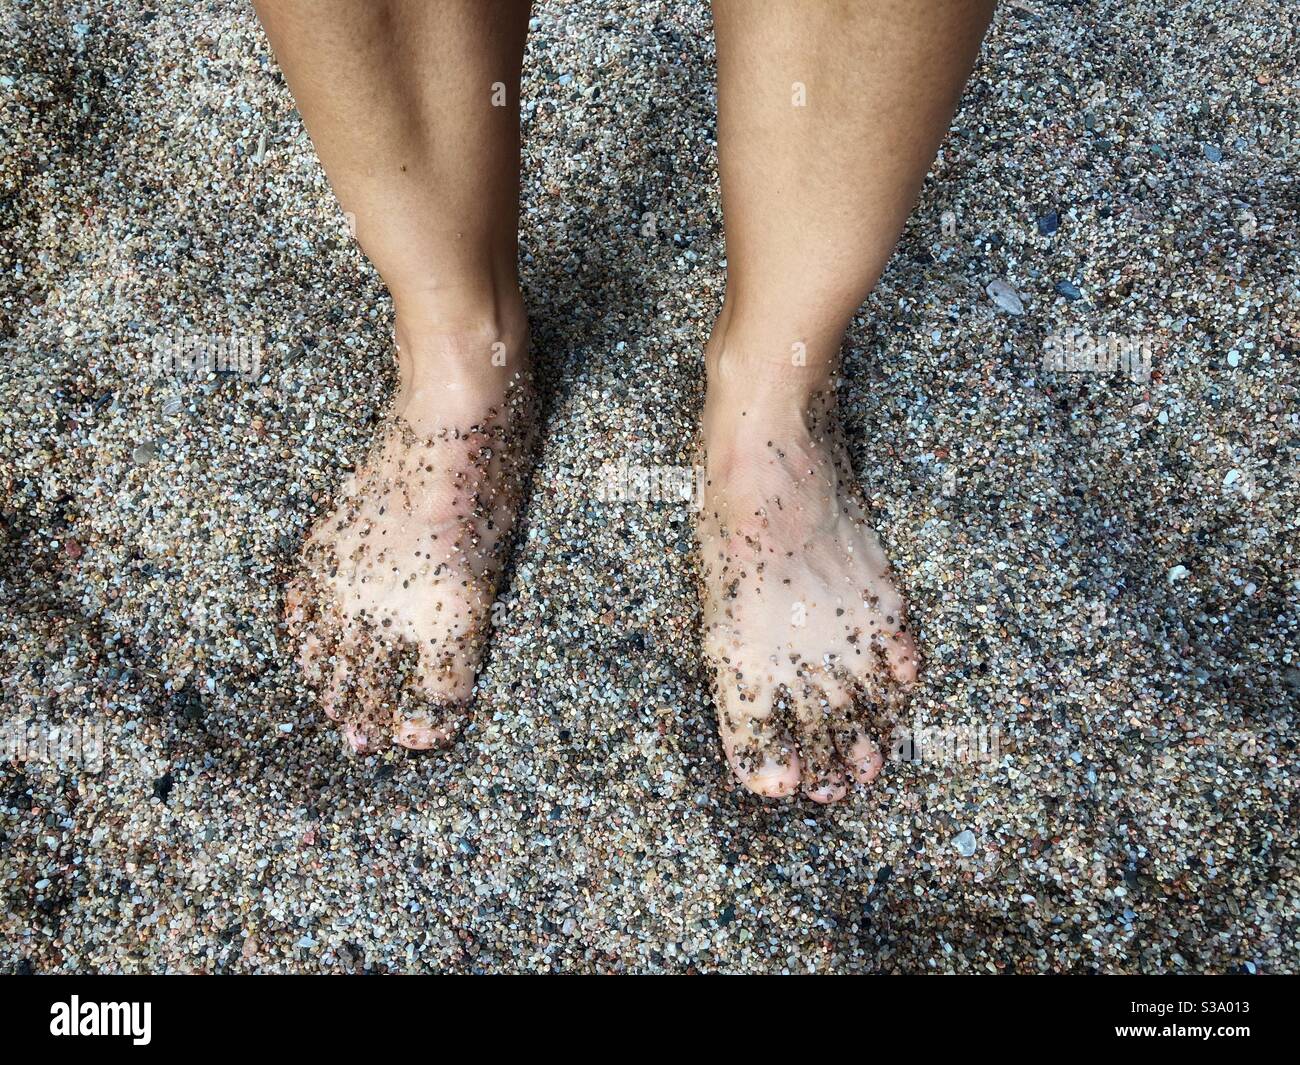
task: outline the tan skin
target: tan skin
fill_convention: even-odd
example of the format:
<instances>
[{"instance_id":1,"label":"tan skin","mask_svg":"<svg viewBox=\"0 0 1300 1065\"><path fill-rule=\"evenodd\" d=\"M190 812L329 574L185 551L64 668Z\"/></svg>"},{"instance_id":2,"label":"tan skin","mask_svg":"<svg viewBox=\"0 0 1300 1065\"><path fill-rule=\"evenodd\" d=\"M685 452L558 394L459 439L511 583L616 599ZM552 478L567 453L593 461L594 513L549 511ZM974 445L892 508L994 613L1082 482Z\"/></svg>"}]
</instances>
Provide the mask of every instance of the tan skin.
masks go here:
<instances>
[{"instance_id":1,"label":"tan skin","mask_svg":"<svg viewBox=\"0 0 1300 1065\"><path fill-rule=\"evenodd\" d=\"M728 261L726 297L706 350L708 389L702 428L707 484L699 525L704 652L712 668L722 744L740 781L758 794L833 801L877 775L882 759L870 733L871 712L915 679L919 661L903 603L865 511L840 439L831 383L845 327L883 271L958 101L994 7L992 0L714 0L719 94L719 152ZM418 749L449 741L468 700L528 452L527 328L516 272L519 73L530 5L510 0L256 0L256 5L330 180L395 301L401 386L390 430L306 546L303 576L288 594L288 615L302 638L304 671L358 749L393 740Z\"/></svg>"}]
</instances>

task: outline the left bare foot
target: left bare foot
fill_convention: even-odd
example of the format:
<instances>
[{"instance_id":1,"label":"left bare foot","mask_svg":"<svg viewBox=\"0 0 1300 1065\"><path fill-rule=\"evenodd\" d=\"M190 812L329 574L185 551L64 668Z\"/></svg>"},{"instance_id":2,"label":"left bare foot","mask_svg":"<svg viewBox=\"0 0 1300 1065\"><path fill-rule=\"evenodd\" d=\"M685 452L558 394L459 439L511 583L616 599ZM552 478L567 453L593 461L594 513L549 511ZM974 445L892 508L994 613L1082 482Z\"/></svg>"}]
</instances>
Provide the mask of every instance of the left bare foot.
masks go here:
<instances>
[{"instance_id":1,"label":"left bare foot","mask_svg":"<svg viewBox=\"0 0 1300 1065\"><path fill-rule=\"evenodd\" d=\"M346 740L359 752L391 741L419 750L450 742L464 720L487 640L492 606L530 460L533 398L526 360L526 329L521 310L511 328L470 336L445 336L404 344L398 355L403 385L368 457L342 491L340 504L317 524L303 549L301 573L286 592L286 618L299 643L299 660L306 680L319 694L325 714L340 723ZM493 348L512 353L508 368L489 370Z\"/></svg>"}]
</instances>

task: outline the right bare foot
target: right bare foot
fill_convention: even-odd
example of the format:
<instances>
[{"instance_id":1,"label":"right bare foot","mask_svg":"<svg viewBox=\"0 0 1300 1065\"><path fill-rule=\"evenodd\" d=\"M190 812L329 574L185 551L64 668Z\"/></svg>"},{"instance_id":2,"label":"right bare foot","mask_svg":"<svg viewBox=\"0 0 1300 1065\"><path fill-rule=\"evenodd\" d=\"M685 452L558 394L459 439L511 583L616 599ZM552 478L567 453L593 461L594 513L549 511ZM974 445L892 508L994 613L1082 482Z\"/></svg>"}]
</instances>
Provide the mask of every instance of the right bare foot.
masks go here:
<instances>
[{"instance_id":1,"label":"right bare foot","mask_svg":"<svg viewBox=\"0 0 1300 1065\"><path fill-rule=\"evenodd\" d=\"M698 527L702 561L703 649L711 670L723 747L739 781L759 795L781 798L799 789L819 803L843 799L851 783L870 784L883 765L882 753L872 737L872 711L892 704L917 677L918 656L905 608L849 464L832 395L729 387L722 373L712 375L704 423L708 481Z\"/></svg>"},{"instance_id":2,"label":"right bare foot","mask_svg":"<svg viewBox=\"0 0 1300 1065\"><path fill-rule=\"evenodd\" d=\"M417 750L449 743L463 720L489 632L491 608L531 459L534 398L527 358L527 328L521 305L507 325L412 337L398 324L401 388L365 462L344 485L336 509L318 522L302 550L302 571L286 592L286 621L300 642L299 659L306 680L319 694L326 715L339 722L353 749L371 750L389 740Z\"/></svg>"}]
</instances>

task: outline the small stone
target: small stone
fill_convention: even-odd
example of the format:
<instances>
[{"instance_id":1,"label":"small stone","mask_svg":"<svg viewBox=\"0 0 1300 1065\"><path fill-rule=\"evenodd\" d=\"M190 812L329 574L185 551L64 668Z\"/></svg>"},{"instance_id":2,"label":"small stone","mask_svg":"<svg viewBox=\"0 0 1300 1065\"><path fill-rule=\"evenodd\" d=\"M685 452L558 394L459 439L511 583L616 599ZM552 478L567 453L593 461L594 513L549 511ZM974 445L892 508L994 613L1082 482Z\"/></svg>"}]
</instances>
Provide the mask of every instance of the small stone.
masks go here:
<instances>
[{"instance_id":1,"label":"small stone","mask_svg":"<svg viewBox=\"0 0 1300 1065\"><path fill-rule=\"evenodd\" d=\"M1236 368L1240 362L1240 353L1234 350L1229 352L1226 360L1229 367Z\"/></svg>"},{"instance_id":2,"label":"small stone","mask_svg":"<svg viewBox=\"0 0 1300 1065\"><path fill-rule=\"evenodd\" d=\"M1205 158L1211 162L1216 163L1220 162L1223 158L1222 151L1215 146L1207 144L1202 144L1202 151Z\"/></svg>"},{"instance_id":3,"label":"small stone","mask_svg":"<svg viewBox=\"0 0 1300 1065\"><path fill-rule=\"evenodd\" d=\"M1082 298L1082 291L1073 283L1067 280L1058 281L1055 287L1056 292L1067 299L1073 301Z\"/></svg>"},{"instance_id":4,"label":"small stone","mask_svg":"<svg viewBox=\"0 0 1300 1065\"><path fill-rule=\"evenodd\" d=\"M1013 287L1003 280L995 279L986 286L986 292L991 300L1001 309L1013 315L1022 315L1025 310L1020 296Z\"/></svg>"},{"instance_id":5,"label":"small stone","mask_svg":"<svg viewBox=\"0 0 1300 1065\"><path fill-rule=\"evenodd\" d=\"M154 461L157 457L157 453L156 446L151 442L143 442L135 447L132 452L132 461L138 465L146 465Z\"/></svg>"},{"instance_id":6,"label":"small stone","mask_svg":"<svg viewBox=\"0 0 1300 1065\"><path fill-rule=\"evenodd\" d=\"M1060 222L1059 213L1055 210L1041 216L1037 220L1037 227L1040 234L1045 236L1049 236L1053 234L1058 230Z\"/></svg>"},{"instance_id":7,"label":"small stone","mask_svg":"<svg viewBox=\"0 0 1300 1065\"><path fill-rule=\"evenodd\" d=\"M977 845L975 833L968 829L959 833L952 841L959 854L963 857L971 857L975 854Z\"/></svg>"},{"instance_id":8,"label":"small stone","mask_svg":"<svg viewBox=\"0 0 1300 1065\"><path fill-rule=\"evenodd\" d=\"M1167 574L1167 579L1171 584L1184 579L1189 575L1189 570L1184 566L1180 564L1171 568Z\"/></svg>"},{"instance_id":9,"label":"small stone","mask_svg":"<svg viewBox=\"0 0 1300 1065\"><path fill-rule=\"evenodd\" d=\"M174 779L170 773L165 773L153 782L153 796L163 802L166 802L174 785Z\"/></svg>"}]
</instances>

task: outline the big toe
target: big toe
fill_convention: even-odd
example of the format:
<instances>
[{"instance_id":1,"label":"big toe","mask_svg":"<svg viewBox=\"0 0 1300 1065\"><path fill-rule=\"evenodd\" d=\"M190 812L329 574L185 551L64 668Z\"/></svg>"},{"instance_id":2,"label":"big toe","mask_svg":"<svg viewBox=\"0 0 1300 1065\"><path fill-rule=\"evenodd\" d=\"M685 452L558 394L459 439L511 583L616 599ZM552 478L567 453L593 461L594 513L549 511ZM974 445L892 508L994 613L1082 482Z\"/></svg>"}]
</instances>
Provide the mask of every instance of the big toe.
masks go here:
<instances>
[{"instance_id":1,"label":"big toe","mask_svg":"<svg viewBox=\"0 0 1300 1065\"><path fill-rule=\"evenodd\" d=\"M794 740L777 719L772 700L746 691L734 680L725 686L720 680L715 686L715 701L724 749L734 774L741 784L751 792L767 798L779 798L791 795L798 789L802 775L801 764Z\"/></svg>"}]
</instances>

